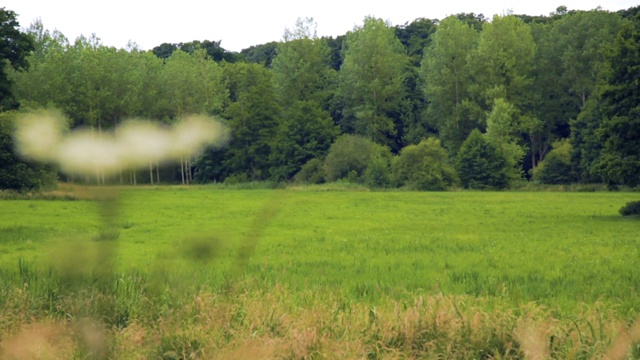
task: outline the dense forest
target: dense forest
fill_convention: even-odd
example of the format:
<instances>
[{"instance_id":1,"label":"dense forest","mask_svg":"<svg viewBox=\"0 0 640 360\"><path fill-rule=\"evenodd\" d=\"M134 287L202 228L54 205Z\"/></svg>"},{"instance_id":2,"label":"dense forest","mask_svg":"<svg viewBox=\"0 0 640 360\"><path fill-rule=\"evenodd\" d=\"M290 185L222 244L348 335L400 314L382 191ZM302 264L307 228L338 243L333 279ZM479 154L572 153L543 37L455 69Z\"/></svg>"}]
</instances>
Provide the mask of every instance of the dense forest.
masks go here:
<instances>
[{"instance_id":1,"label":"dense forest","mask_svg":"<svg viewBox=\"0 0 640 360\"><path fill-rule=\"evenodd\" d=\"M550 184L587 183L636 186L640 181L640 6L621 11L574 11L562 6L548 16L458 14L441 20L420 18L397 27L370 16L346 35L335 37L317 37L313 19L301 19L284 33L282 41L254 46L238 53L225 50L218 41L207 40L176 44L164 43L146 52L132 44L123 50L103 45L95 35L70 41L61 32L48 30L38 21L16 35L15 13L2 9L2 42L9 36L21 39L24 53L12 60L5 50L0 56L7 62L0 80L0 164L0 188L37 188L41 182L32 179L55 169L22 162L13 153L10 137L16 112L45 108L60 109L68 119L70 128L88 127L100 132L114 132L127 119L142 118L169 125L192 113L218 117L229 129L232 137L227 147L207 149L184 164L157 164L155 168L110 179L114 182L153 182L188 182L297 181L301 182L350 181L374 187L404 187L423 190L438 190L452 187L501 189L526 180ZM73 179L94 182L100 179Z\"/></svg>"}]
</instances>

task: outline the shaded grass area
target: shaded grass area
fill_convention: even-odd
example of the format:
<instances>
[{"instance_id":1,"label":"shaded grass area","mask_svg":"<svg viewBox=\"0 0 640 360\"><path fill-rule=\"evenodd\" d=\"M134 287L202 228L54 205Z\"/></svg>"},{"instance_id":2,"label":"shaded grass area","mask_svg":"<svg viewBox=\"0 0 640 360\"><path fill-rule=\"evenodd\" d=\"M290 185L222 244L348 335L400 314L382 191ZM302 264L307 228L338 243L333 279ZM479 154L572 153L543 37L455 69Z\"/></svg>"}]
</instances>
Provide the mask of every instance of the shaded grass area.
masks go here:
<instances>
[{"instance_id":1,"label":"shaded grass area","mask_svg":"<svg viewBox=\"0 0 640 360\"><path fill-rule=\"evenodd\" d=\"M78 201L3 200L0 221L0 331L7 355L23 332L68 334L65 351L96 358L121 358L130 353L142 358L234 357L334 358L389 357L522 358L528 352L556 358L598 358L622 346L622 353L634 355L633 324L640 311L639 280L635 270L640 248L637 219L618 216L616 211L636 194L628 193L503 193L465 192L445 193L330 191L320 188L233 190L209 186L188 188L172 187L120 188L118 200L109 207L118 214L105 222L100 204L92 201L91 189ZM100 240L105 224L117 228L117 239ZM97 346L82 336L87 332L103 339Z\"/></svg>"}]
</instances>

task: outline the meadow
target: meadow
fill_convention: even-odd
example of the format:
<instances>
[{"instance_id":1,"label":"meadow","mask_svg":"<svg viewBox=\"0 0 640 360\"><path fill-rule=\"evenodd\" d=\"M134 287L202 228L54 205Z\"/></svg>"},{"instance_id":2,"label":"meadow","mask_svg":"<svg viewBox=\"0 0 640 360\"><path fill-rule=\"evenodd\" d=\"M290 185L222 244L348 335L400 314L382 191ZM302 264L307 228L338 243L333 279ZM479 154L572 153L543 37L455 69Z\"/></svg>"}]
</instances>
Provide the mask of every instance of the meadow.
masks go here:
<instances>
[{"instance_id":1,"label":"meadow","mask_svg":"<svg viewBox=\"0 0 640 360\"><path fill-rule=\"evenodd\" d=\"M640 195L627 192L373 192L358 188L292 187L285 189L233 189L213 185L186 187L64 187L62 192L28 199L0 199L0 354L4 358L396 358L640 358L640 277L636 269L640 259L639 218L619 216L618 209Z\"/></svg>"}]
</instances>

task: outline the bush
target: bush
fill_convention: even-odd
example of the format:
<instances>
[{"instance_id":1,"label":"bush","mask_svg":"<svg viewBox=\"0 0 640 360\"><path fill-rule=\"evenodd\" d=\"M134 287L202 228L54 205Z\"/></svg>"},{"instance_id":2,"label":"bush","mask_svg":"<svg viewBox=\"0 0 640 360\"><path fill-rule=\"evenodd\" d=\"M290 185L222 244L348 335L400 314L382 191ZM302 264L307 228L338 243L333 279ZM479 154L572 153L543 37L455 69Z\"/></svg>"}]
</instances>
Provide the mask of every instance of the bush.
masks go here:
<instances>
[{"instance_id":1,"label":"bush","mask_svg":"<svg viewBox=\"0 0 640 360\"><path fill-rule=\"evenodd\" d=\"M458 175L462 184L465 188L478 189L502 189L507 187L509 179L507 172L508 168L507 161L500 154L500 150L486 140L480 131L475 129L464 142L458 154L457 161L457 165Z\"/></svg>"},{"instance_id":2,"label":"bush","mask_svg":"<svg viewBox=\"0 0 640 360\"><path fill-rule=\"evenodd\" d=\"M346 134L340 137L332 144L330 148L324 163L325 178L329 182L347 178L352 182L362 183L365 182L365 172L374 160L378 162L383 160L390 164L391 154L388 148L382 145L377 144L370 140L364 137ZM379 156L382 160L376 158Z\"/></svg>"},{"instance_id":3,"label":"bush","mask_svg":"<svg viewBox=\"0 0 640 360\"><path fill-rule=\"evenodd\" d=\"M570 141L566 140L559 140L553 144L553 148L545 158L532 170L533 180L546 184L569 184L575 181L576 178L573 174L571 159L572 147Z\"/></svg>"},{"instance_id":4,"label":"bush","mask_svg":"<svg viewBox=\"0 0 640 360\"><path fill-rule=\"evenodd\" d=\"M417 145L410 145L402 149L399 156L394 159L393 164L393 181L394 185L399 187L404 186L416 190L444 190L448 187L454 185L457 181L457 177L454 169L447 163L448 157L447 151L440 145L440 140L434 138L430 138L422 141Z\"/></svg>"},{"instance_id":5,"label":"bush","mask_svg":"<svg viewBox=\"0 0 640 360\"><path fill-rule=\"evenodd\" d=\"M624 216L639 215L640 215L640 201L631 201L633 202L629 202L623 207L619 210L620 214Z\"/></svg>"},{"instance_id":6,"label":"bush","mask_svg":"<svg viewBox=\"0 0 640 360\"><path fill-rule=\"evenodd\" d=\"M250 181L250 180L246 173L235 173L225 178L224 183L226 185L234 185L242 183L246 183Z\"/></svg>"},{"instance_id":7,"label":"bush","mask_svg":"<svg viewBox=\"0 0 640 360\"><path fill-rule=\"evenodd\" d=\"M294 180L297 182L302 183L319 184L324 182L325 174L323 167L323 162L319 159L315 158L310 160L302 166L299 172L295 175Z\"/></svg>"},{"instance_id":8,"label":"bush","mask_svg":"<svg viewBox=\"0 0 640 360\"><path fill-rule=\"evenodd\" d=\"M380 154L375 154L371 160L371 162L365 171L364 178L365 184L371 188L388 188L391 182L389 173L390 167L390 159L385 157Z\"/></svg>"}]
</instances>

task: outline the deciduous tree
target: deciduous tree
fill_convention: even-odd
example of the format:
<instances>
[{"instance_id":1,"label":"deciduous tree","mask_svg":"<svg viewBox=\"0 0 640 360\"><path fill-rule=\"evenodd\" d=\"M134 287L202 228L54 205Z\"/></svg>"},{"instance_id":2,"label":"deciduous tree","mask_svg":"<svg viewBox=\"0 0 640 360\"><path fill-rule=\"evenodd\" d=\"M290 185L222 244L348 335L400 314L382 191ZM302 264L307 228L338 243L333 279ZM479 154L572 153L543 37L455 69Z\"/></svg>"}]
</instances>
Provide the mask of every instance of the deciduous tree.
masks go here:
<instances>
[{"instance_id":1,"label":"deciduous tree","mask_svg":"<svg viewBox=\"0 0 640 360\"><path fill-rule=\"evenodd\" d=\"M393 148L397 146L398 129L395 122L400 119L394 118L394 112L398 112L404 96L404 87L405 71L408 61L405 49L396 36L394 31L384 20L367 17L362 27L357 27L348 34L345 46L345 57L340 73L340 92L344 102L344 118L341 124L343 131L355 133L369 138L381 144L388 145Z\"/></svg>"},{"instance_id":2,"label":"deciduous tree","mask_svg":"<svg viewBox=\"0 0 640 360\"><path fill-rule=\"evenodd\" d=\"M451 152L455 154L464 140L473 129L481 125L477 106L473 103L469 91L472 80L469 64L469 55L477 45L479 35L477 31L454 17L448 17L439 24L438 29L432 37L432 43L426 50L421 66L421 71L424 82L424 90L428 104L427 117L429 122L433 123L437 129L444 144Z\"/></svg>"},{"instance_id":3,"label":"deciduous tree","mask_svg":"<svg viewBox=\"0 0 640 360\"><path fill-rule=\"evenodd\" d=\"M34 42L32 37L28 34L21 32L19 23L15 12L2 7L0 10L0 111L4 110L17 108L18 104L12 91L12 82L9 78L5 70L5 64L7 63L16 70L24 70L28 68L27 55L34 50Z\"/></svg>"}]
</instances>

